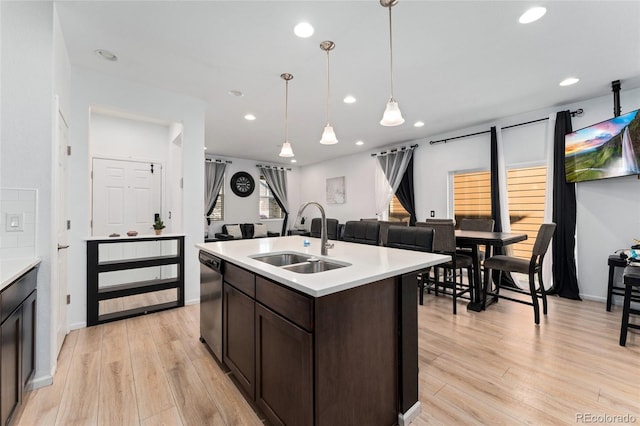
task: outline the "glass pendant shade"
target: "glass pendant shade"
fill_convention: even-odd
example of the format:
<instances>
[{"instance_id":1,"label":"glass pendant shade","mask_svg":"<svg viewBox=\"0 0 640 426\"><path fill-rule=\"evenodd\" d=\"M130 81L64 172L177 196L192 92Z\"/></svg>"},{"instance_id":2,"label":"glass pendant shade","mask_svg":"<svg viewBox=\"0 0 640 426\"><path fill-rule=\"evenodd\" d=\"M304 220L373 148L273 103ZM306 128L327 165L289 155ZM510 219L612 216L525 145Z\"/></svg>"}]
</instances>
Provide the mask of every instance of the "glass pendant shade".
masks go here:
<instances>
[{"instance_id":1,"label":"glass pendant shade","mask_svg":"<svg viewBox=\"0 0 640 426\"><path fill-rule=\"evenodd\" d=\"M332 126L328 124L327 125L324 129L320 142L322 144L328 145L337 144L338 142L334 131Z\"/></svg>"},{"instance_id":2,"label":"glass pendant shade","mask_svg":"<svg viewBox=\"0 0 640 426\"><path fill-rule=\"evenodd\" d=\"M288 141L288 84L291 79L293 79L293 75L286 73L282 73L281 77L285 82L285 140L282 146L281 150L279 154L280 157L294 157L294 154L291 145Z\"/></svg>"},{"instance_id":3,"label":"glass pendant shade","mask_svg":"<svg viewBox=\"0 0 640 426\"><path fill-rule=\"evenodd\" d=\"M380 120L380 124L384 126L397 126L403 124L405 120L403 118L397 102L391 97L388 102L381 121Z\"/></svg>"},{"instance_id":4,"label":"glass pendant shade","mask_svg":"<svg viewBox=\"0 0 640 426\"><path fill-rule=\"evenodd\" d=\"M291 145L288 141L285 141L282 146L279 156L282 157L293 157L294 155Z\"/></svg>"}]
</instances>

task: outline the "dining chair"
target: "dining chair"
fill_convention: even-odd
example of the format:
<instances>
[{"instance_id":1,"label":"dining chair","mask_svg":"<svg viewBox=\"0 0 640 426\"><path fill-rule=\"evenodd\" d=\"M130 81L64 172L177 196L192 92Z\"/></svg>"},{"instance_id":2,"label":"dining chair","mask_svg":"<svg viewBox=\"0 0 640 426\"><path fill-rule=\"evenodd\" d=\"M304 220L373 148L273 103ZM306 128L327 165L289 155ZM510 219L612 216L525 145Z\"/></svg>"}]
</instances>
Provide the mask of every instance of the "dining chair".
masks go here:
<instances>
[{"instance_id":1,"label":"dining chair","mask_svg":"<svg viewBox=\"0 0 640 426\"><path fill-rule=\"evenodd\" d=\"M468 292L470 300L472 298L473 278L473 261L471 256L456 253L455 223L453 219L428 219L423 222L416 222L416 227L428 227L434 229L433 252L444 254L451 256L451 261L435 266L433 281L429 280L427 287L428 292L432 287L437 297L439 292L439 288L443 286L443 293L453 296L453 315L457 314L457 298L462 296ZM462 274L458 283L456 271L460 269L467 269L467 283L464 283ZM441 267L444 270L441 281L439 270Z\"/></svg>"},{"instance_id":2,"label":"dining chair","mask_svg":"<svg viewBox=\"0 0 640 426\"><path fill-rule=\"evenodd\" d=\"M410 227L399 224L397 225L389 225L385 245L387 247L426 252L433 252L434 229L427 227ZM423 305L425 283L428 279L431 268L427 268L416 273L417 284L420 289L419 296L419 304Z\"/></svg>"},{"instance_id":3,"label":"dining chair","mask_svg":"<svg viewBox=\"0 0 640 426\"><path fill-rule=\"evenodd\" d=\"M345 224L342 237L342 240L348 242L353 242L363 244L378 245L379 241L379 236L380 224L376 221L370 221L365 220L361 221L347 221Z\"/></svg>"},{"instance_id":4,"label":"dining chair","mask_svg":"<svg viewBox=\"0 0 640 426\"><path fill-rule=\"evenodd\" d=\"M338 219L326 218L327 228L327 238L330 240L338 240ZM313 218L311 222L310 229L310 236L313 237L320 238L321 236L322 221L321 218Z\"/></svg>"},{"instance_id":5,"label":"dining chair","mask_svg":"<svg viewBox=\"0 0 640 426\"><path fill-rule=\"evenodd\" d=\"M502 255L495 255L485 260L484 264L485 270L495 270L500 271L498 279L495 285L495 290L489 291L490 283L484 288L483 295L483 306L486 306L487 294L495 298L501 298L532 306L534 310L534 318L535 324L539 324L540 318L538 298L542 298L543 310L543 314L547 315L547 300L542 275L542 264L549 245L555 231L556 223L544 223L539 228L530 259L525 259L512 256ZM528 290L517 287L508 287L500 285L503 272L510 272L528 274L529 288ZM507 296L499 293L501 288L506 290L531 296L532 301L523 300ZM538 287L536 288L535 278L537 274L538 280Z\"/></svg>"}]
</instances>

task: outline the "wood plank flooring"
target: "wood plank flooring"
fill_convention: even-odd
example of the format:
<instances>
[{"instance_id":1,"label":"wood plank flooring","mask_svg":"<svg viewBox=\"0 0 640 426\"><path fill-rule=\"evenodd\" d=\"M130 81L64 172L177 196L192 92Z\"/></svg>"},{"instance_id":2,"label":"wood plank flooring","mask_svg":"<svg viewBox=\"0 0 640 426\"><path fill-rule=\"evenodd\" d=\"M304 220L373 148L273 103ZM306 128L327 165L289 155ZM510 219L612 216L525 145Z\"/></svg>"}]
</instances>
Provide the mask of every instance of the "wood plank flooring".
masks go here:
<instances>
[{"instance_id":1,"label":"wood plank flooring","mask_svg":"<svg viewBox=\"0 0 640 426\"><path fill-rule=\"evenodd\" d=\"M626 348L618 345L621 311L618 305L608 314L603 303L569 300L551 297L548 316L542 318L540 326L535 326L531 307L503 300L480 313L466 311L463 300L459 302L458 315L453 316L450 297L425 295L425 304L419 307L419 396L423 409L413 425L512 425L516 424L545 425L586 423L587 416L626 416L634 422L640 422L640 332L630 332ZM28 393L14 425L259 425L263 424L226 374L199 342L199 305L181 308L74 331L68 335L61 352L54 384ZM612 423L611 418L600 417L601 423Z\"/></svg>"}]
</instances>

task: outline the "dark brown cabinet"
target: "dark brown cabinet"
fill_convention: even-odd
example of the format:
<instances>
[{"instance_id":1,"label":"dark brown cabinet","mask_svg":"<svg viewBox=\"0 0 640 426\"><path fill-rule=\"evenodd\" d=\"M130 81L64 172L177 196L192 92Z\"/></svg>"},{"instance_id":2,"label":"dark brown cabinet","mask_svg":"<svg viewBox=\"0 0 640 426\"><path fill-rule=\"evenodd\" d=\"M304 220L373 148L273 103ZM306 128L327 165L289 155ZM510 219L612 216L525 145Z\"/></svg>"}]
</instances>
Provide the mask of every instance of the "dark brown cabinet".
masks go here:
<instances>
[{"instance_id":1,"label":"dark brown cabinet","mask_svg":"<svg viewBox=\"0 0 640 426\"><path fill-rule=\"evenodd\" d=\"M312 334L302 329L286 319L258 303L256 303L256 403L264 412L272 423L278 425L313 425L313 369Z\"/></svg>"},{"instance_id":2,"label":"dark brown cabinet","mask_svg":"<svg viewBox=\"0 0 640 426\"><path fill-rule=\"evenodd\" d=\"M1 388L0 411L0 420L2 425L7 425L9 419L21 401L22 389L21 360L22 308L19 307L3 322L0 328L1 351L0 355L1 363L0 374Z\"/></svg>"},{"instance_id":3,"label":"dark brown cabinet","mask_svg":"<svg viewBox=\"0 0 640 426\"><path fill-rule=\"evenodd\" d=\"M417 302L414 281L403 286L399 276L315 298L226 262L224 278L223 323L223 363L227 365L248 397L273 425L317 426L362 424L386 426L396 424L406 398L412 405L417 399L417 382L404 380L404 376L417 378L417 331L414 337L416 347L406 347L408 352L416 352L414 359L400 353L399 344L407 335L405 323L417 325ZM405 303L408 320L400 314L400 305ZM406 286L407 297L399 290ZM410 310L416 310L412 318Z\"/></svg>"},{"instance_id":4,"label":"dark brown cabinet","mask_svg":"<svg viewBox=\"0 0 640 426\"><path fill-rule=\"evenodd\" d=\"M0 309L2 320L0 328L0 425L8 425L16 409L21 404L23 393L35 370L35 348L36 306L37 297L36 284L36 269L34 268L23 275L4 289L0 295Z\"/></svg>"},{"instance_id":5,"label":"dark brown cabinet","mask_svg":"<svg viewBox=\"0 0 640 426\"><path fill-rule=\"evenodd\" d=\"M233 373L239 383L252 400L255 396L255 346L254 319L255 301L225 281L224 285L223 314L224 331L223 336L223 361Z\"/></svg>"}]
</instances>

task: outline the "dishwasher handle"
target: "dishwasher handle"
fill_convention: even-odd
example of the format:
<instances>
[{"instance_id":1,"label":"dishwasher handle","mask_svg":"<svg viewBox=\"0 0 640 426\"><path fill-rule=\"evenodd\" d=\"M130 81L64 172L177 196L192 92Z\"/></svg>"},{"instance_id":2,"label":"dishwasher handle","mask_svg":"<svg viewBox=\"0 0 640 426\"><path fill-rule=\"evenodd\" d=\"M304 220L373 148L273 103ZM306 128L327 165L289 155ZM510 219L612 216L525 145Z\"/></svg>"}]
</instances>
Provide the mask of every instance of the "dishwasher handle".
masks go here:
<instances>
[{"instance_id":1,"label":"dishwasher handle","mask_svg":"<svg viewBox=\"0 0 640 426\"><path fill-rule=\"evenodd\" d=\"M221 272L222 268L222 261L219 259L207 254L200 252L199 257L199 261L204 265L216 271Z\"/></svg>"}]
</instances>

